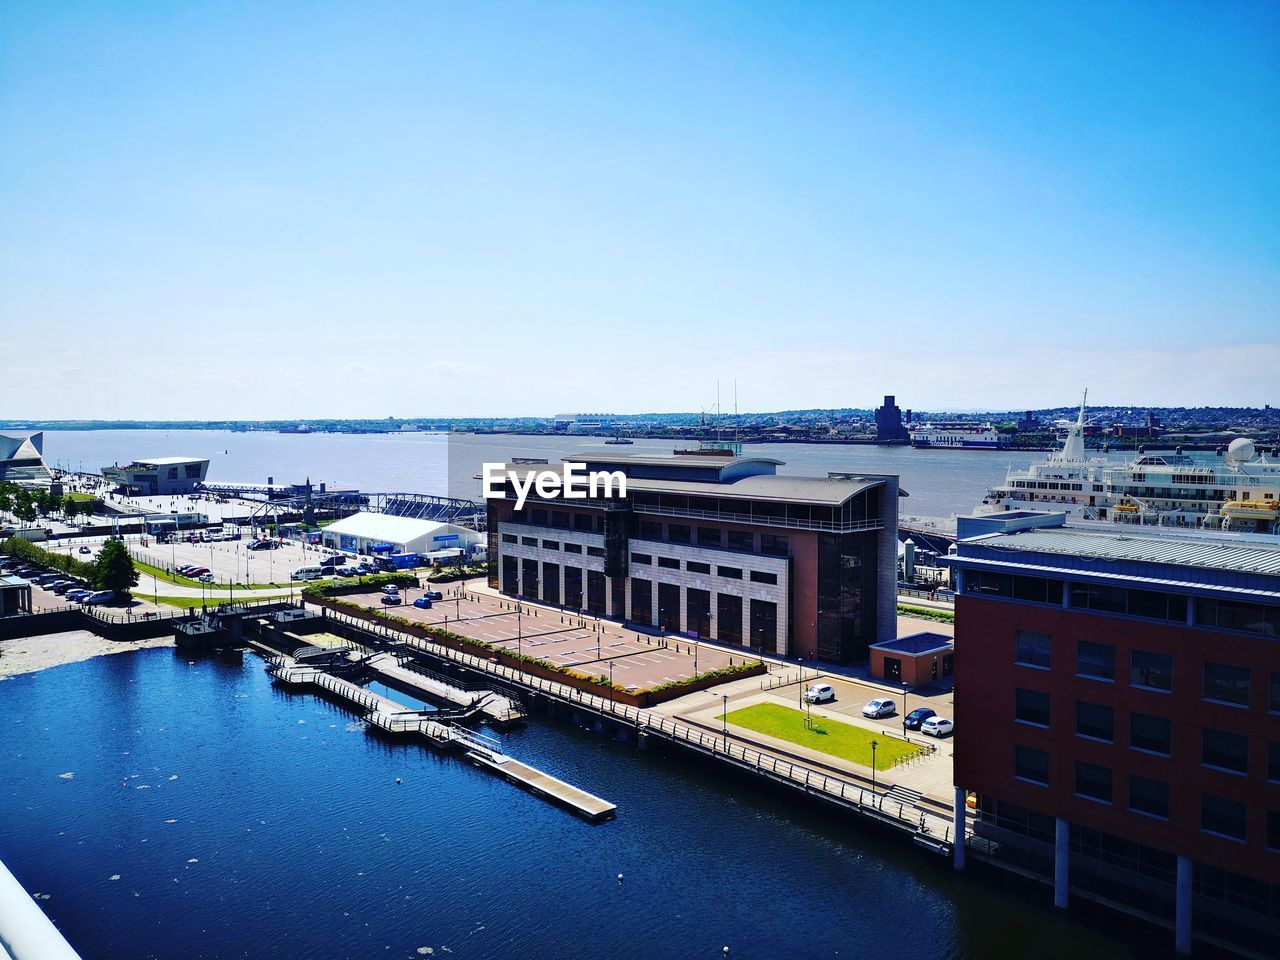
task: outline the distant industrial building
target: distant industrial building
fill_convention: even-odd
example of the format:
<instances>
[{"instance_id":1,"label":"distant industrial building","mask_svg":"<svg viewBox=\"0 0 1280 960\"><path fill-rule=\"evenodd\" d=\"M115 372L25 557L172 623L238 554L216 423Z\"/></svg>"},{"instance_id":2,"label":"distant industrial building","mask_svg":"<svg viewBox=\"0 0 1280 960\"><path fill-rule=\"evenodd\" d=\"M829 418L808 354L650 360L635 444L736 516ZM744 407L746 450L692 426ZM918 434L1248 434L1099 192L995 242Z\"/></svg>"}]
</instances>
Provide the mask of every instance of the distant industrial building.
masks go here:
<instances>
[{"instance_id":1,"label":"distant industrial building","mask_svg":"<svg viewBox=\"0 0 1280 960\"><path fill-rule=\"evenodd\" d=\"M554 417L553 424L553 429L560 432L594 434L605 432L612 432L618 429L620 422L618 417L613 414L597 413L579 413L575 414L559 414Z\"/></svg>"},{"instance_id":2,"label":"distant industrial building","mask_svg":"<svg viewBox=\"0 0 1280 960\"><path fill-rule=\"evenodd\" d=\"M1017 512L959 519L955 645L965 650L955 691L955 785L977 795L976 833L988 854L1053 881L1056 905L1066 907L1069 893L1105 901L1172 924L1178 953L1189 952L1193 934L1264 954L1275 945L1280 914L1280 557L1280 537L1070 527L1061 513Z\"/></svg>"},{"instance_id":3,"label":"distant industrial building","mask_svg":"<svg viewBox=\"0 0 1280 960\"><path fill-rule=\"evenodd\" d=\"M118 465L102 468L102 474L104 478L115 483L122 494L134 496L186 495L194 492L207 475L210 460L184 457L165 457L146 460L138 460L124 466Z\"/></svg>"},{"instance_id":4,"label":"distant industrial building","mask_svg":"<svg viewBox=\"0 0 1280 960\"><path fill-rule=\"evenodd\" d=\"M48 486L52 481L54 475L43 459L43 432L0 432L0 482L29 486Z\"/></svg>"},{"instance_id":5,"label":"distant industrial building","mask_svg":"<svg viewBox=\"0 0 1280 960\"><path fill-rule=\"evenodd\" d=\"M876 409L875 414L876 433L878 442L909 442L910 436L904 422L902 412L895 402L896 398L892 395L886 395L882 406ZM911 413L908 411L908 421Z\"/></svg>"},{"instance_id":6,"label":"distant industrial building","mask_svg":"<svg viewBox=\"0 0 1280 960\"><path fill-rule=\"evenodd\" d=\"M704 450L666 456L585 456L587 471L619 471L627 477L626 498L542 499L532 494L519 511L509 482L506 499L488 500L489 584L503 592L619 620L643 631L664 631L777 654L839 662L866 660L869 644L896 636L895 574L898 485L897 476L804 477L776 475L780 460ZM507 468L519 474L546 468L514 463Z\"/></svg>"},{"instance_id":7,"label":"distant industrial building","mask_svg":"<svg viewBox=\"0 0 1280 960\"><path fill-rule=\"evenodd\" d=\"M461 549L468 555L483 543L483 535L472 529L449 523L361 511L324 527L322 542L327 547L349 552L369 554L379 552L430 554L442 550Z\"/></svg>"}]
</instances>

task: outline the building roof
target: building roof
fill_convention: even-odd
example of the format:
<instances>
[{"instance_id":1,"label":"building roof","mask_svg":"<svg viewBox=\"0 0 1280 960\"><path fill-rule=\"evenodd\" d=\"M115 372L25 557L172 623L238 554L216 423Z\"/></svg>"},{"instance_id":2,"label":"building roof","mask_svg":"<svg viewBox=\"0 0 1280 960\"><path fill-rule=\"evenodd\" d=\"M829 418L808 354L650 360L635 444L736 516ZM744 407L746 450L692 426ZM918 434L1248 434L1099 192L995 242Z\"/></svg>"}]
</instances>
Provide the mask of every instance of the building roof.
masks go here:
<instances>
[{"instance_id":1,"label":"building roof","mask_svg":"<svg viewBox=\"0 0 1280 960\"><path fill-rule=\"evenodd\" d=\"M191 463L208 462L208 458L199 458L175 456L167 457L139 459L132 466L160 466L177 465Z\"/></svg>"},{"instance_id":2,"label":"building roof","mask_svg":"<svg viewBox=\"0 0 1280 960\"><path fill-rule=\"evenodd\" d=\"M433 534L456 525L442 522L368 512L359 512L323 527L324 534L341 534L390 543L405 543L423 536Z\"/></svg>"},{"instance_id":3,"label":"building roof","mask_svg":"<svg viewBox=\"0 0 1280 960\"><path fill-rule=\"evenodd\" d=\"M17 576L9 575L0 575L0 588L29 588L30 584L25 580Z\"/></svg>"},{"instance_id":4,"label":"building roof","mask_svg":"<svg viewBox=\"0 0 1280 960\"><path fill-rule=\"evenodd\" d=\"M785 465L784 461L762 456L742 456L703 454L652 454L598 453L592 452L561 458L568 462L586 462L596 464L609 464L658 467L673 466L710 470L753 463L777 466Z\"/></svg>"},{"instance_id":5,"label":"building roof","mask_svg":"<svg viewBox=\"0 0 1280 960\"><path fill-rule=\"evenodd\" d=\"M719 483L641 478L627 478L628 490L680 493L707 496L717 496L737 499L800 502L837 506L859 493L885 483L883 477L863 477L847 479L777 475L753 475Z\"/></svg>"},{"instance_id":6,"label":"building roof","mask_svg":"<svg viewBox=\"0 0 1280 960\"><path fill-rule=\"evenodd\" d=\"M994 549L1044 553L1111 561L1132 561L1280 576L1280 536L1256 535L1247 539L1219 533L1196 535L1192 533L1145 533L1060 527L1047 529L1035 529L966 541L975 545Z\"/></svg>"},{"instance_id":7,"label":"building roof","mask_svg":"<svg viewBox=\"0 0 1280 960\"><path fill-rule=\"evenodd\" d=\"M953 638L942 634L926 631L870 645L875 649L888 650L906 654L919 655L945 649L950 649L954 643Z\"/></svg>"}]
</instances>

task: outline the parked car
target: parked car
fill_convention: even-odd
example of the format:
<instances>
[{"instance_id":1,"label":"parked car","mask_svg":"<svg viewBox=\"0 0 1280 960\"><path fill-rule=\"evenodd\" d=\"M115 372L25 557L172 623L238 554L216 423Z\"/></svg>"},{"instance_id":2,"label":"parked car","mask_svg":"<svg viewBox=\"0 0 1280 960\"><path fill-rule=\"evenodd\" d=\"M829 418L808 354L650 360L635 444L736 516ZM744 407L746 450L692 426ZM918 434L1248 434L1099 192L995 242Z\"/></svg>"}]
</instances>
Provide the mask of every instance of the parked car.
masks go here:
<instances>
[{"instance_id":1,"label":"parked car","mask_svg":"<svg viewBox=\"0 0 1280 960\"><path fill-rule=\"evenodd\" d=\"M116 595L114 591L107 590L91 592L88 596L81 598L79 602L85 605L96 605L109 603L115 599Z\"/></svg>"},{"instance_id":2,"label":"parked car","mask_svg":"<svg viewBox=\"0 0 1280 960\"><path fill-rule=\"evenodd\" d=\"M834 687L830 684L820 683L810 685L804 692L803 697L807 702L812 703L834 702L836 698Z\"/></svg>"},{"instance_id":3,"label":"parked car","mask_svg":"<svg viewBox=\"0 0 1280 960\"><path fill-rule=\"evenodd\" d=\"M215 582L215 576L211 573L204 573L198 577L200 582L208 584Z\"/></svg>"},{"instance_id":4,"label":"parked car","mask_svg":"<svg viewBox=\"0 0 1280 960\"><path fill-rule=\"evenodd\" d=\"M94 592L83 588L69 589L65 595L67 599L77 603Z\"/></svg>"},{"instance_id":5,"label":"parked car","mask_svg":"<svg viewBox=\"0 0 1280 960\"><path fill-rule=\"evenodd\" d=\"M908 729L916 730L921 728L922 724L929 719L936 716L936 711L930 708L918 708L908 713L904 721L904 726Z\"/></svg>"},{"instance_id":6,"label":"parked car","mask_svg":"<svg viewBox=\"0 0 1280 960\"><path fill-rule=\"evenodd\" d=\"M374 573L374 568L365 563L360 563L355 568L355 573L358 575L368 575Z\"/></svg>"},{"instance_id":7,"label":"parked car","mask_svg":"<svg viewBox=\"0 0 1280 960\"><path fill-rule=\"evenodd\" d=\"M77 552L80 554L89 554L93 551L86 545L82 545Z\"/></svg>"},{"instance_id":8,"label":"parked car","mask_svg":"<svg viewBox=\"0 0 1280 960\"><path fill-rule=\"evenodd\" d=\"M866 704L862 710L862 716L872 718L879 718L891 716L896 713L896 706L894 700L887 698L878 698L870 701Z\"/></svg>"},{"instance_id":9,"label":"parked car","mask_svg":"<svg viewBox=\"0 0 1280 960\"><path fill-rule=\"evenodd\" d=\"M192 569L196 568L191 564L182 564L175 567L175 572L186 577Z\"/></svg>"},{"instance_id":10,"label":"parked car","mask_svg":"<svg viewBox=\"0 0 1280 960\"><path fill-rule=\"evenodd\" d=\"M423 596L418 598L413 601L413 606L420 609L431 609L433 604L431 599L427 596Z\"/></svg>"},{"instance_id":11,"label":"parked car","mask_svg":"<svg viewBox=\"0 0 1280 960\"><path fill-rule=\"evenodd\" d=\"M424 597L433 601L440 601L444 599L443 594L439 591L429 590L424 592Z\"/></svg>"},{"instance_id":12,"label":"parked car","mask_svg":"<svg viewBox=\"0 0 1280 960\"><path fill-rule=\"evenodd\" d=\"M65 579L64 575L60 573L47 573L36 578L35 583L40 586L47 587L58 581Z\"/></svg>"},{"instance_id":13,"label":"parked car","mask_svg":"<svg viewBox=\"0 0 1280 960\"><path fill-rule=\"evenodd\" d=\"M948 736L952 734L954 729L954 725L952 721L941 717L935 716L928 719L920 727L922 734L938 737Z\"/></svg>"},{"instance_id":14,"label":"parked car","mask_svg":"<svg viewBox=\"0 0 1280 960\"><path fill-rule=\"evenodd\" d=\"M384 595L392 595L399 596L399 587L394 584L389 584L381 588Z\"/></svg>"},{"instance_id":15,"label":"parked car","mask_svg":"<svg viewBox=\"0 0 1280 960\"><path fill-rule=\"evenodd\" d=\"M211 572L208 568L197 566L192 566L187 568L184 575L190 578L199 578Z\"/></svg>"},{"instance_id":16,"label":"parked car","mask_svg":"<svg viewBox=\"0 0 1280 960\"><path fill-rule=\"evenodd\" d=\"M72 580L64 579L48 585L47 589L56 594L63 595L70 589L76 586L76 582Z\"/></svg>"},{"instance_id":17,"label":"parked car","mask_svg":"<svg viewBox=\"0 0 1280 960\"><path fill-rule=\"evenodd\" d=\"M402 600L398 593L396 594L384 594L381 598L381 603L385 605L397 605L401 604Z\"/></svg>"}]
</instances>

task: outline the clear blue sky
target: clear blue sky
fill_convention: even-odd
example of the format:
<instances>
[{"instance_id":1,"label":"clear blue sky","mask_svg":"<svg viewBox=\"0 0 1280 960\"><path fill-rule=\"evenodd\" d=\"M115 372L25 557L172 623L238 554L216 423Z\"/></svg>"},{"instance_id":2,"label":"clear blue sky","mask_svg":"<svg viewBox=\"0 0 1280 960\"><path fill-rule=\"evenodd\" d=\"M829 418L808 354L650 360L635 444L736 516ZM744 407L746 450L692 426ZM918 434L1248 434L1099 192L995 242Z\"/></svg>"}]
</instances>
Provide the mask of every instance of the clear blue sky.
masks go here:
<instances>
[{"instance_id":1,"label":"clear blue sky","mask_svg":"<svg viewBox=\"0 0 1280 960\"><path fill-rule=\"evenodd\" d=\"M743 410L873 405L888 391L913 409L1030 407L1071 403L1086 385L1099 403L1280 403L1280 3L511 3L104 3L4 3L0 12L0 407L8 417L254 417L548 414L576 410L699 410L736 378Z\"/></svg>"}]
</instances>

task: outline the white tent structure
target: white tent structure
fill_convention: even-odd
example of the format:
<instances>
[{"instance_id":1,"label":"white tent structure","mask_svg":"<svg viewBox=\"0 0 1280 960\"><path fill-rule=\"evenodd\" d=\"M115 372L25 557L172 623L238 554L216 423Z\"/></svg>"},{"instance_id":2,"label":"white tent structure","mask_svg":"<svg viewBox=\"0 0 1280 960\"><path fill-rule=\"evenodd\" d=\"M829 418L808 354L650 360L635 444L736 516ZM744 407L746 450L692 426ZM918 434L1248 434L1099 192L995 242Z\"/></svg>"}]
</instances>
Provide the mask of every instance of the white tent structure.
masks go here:
<instances>
[{"instance_id":1,"label":"white tent structure","mask_svg":"<svg viewBox=\"0 0 1280 960\"><path fill-rule=\"evenodd\" d=\"M468 553L483 542L483 535L472 529L449 523L367 512L361 512L327 525L323 530L323 544L328 547L354 553L385 552L389 546L392 553L426 553L446 549L461 548Z\"/></svg>"}]
</instances>

